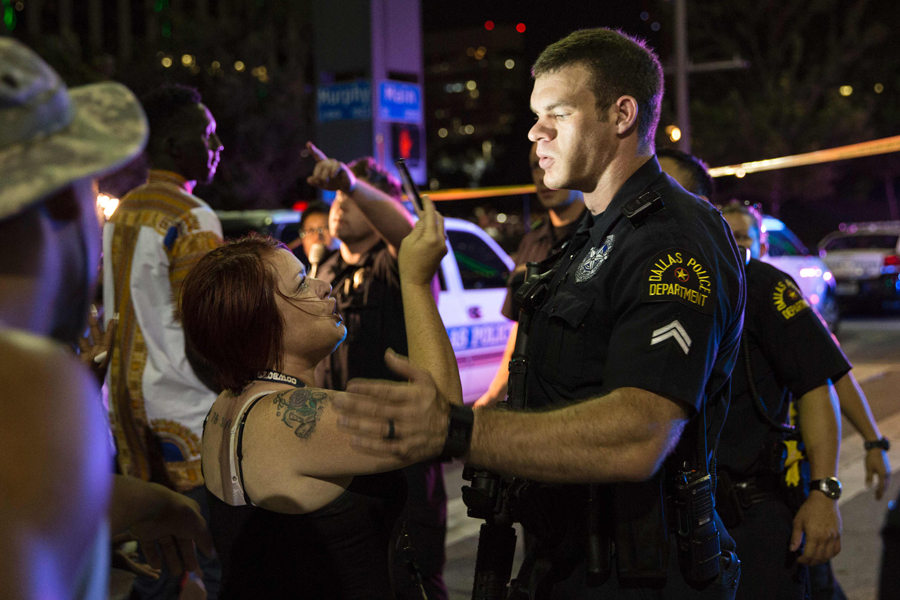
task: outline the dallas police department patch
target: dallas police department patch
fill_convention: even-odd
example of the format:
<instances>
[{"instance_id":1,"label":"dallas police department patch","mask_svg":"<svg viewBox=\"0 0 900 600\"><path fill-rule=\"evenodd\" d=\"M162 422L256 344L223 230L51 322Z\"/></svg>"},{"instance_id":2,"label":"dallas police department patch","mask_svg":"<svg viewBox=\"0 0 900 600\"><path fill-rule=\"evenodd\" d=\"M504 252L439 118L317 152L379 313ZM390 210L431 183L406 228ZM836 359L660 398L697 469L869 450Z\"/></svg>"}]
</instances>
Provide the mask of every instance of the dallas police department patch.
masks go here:
<instances>
[{"instance_id":1,"label":"dallas police department patch","mask_svg":"<svg viewBox=\"0 0 900 600\"><path fill-rule=\"evenodd\" d=\"M614 245L615 239L615 235L611 234L604 240L603 245L599 248L591 248L588 254L576 271L575 278L576 283L582 283L589 280L596 274L600 267L606 260Z\"/></svg>"},{"instance_id":2,"label":"dallas police department patch","mask_svg":"<svg viewBox=\"0 0 900 600\"><path fill-rule=\"evenodd\" d=\"M771 295L773 308L778 312L785 322L790 322L794 320L796 316L810 309L810 306L795 283L792 280L784 279L777 282L774 287Z\"/></svg>"},{"instance_id":3,"label":"dallas police department patch","mask_svg":"<svg viewBox=\"0 0 900 600\"><path fill-rule=\"evenodd\" d=\"M696 255L681 248L673 247L656 254L648 264L643 279L643 302L660 302L675 301L705 314L715 314L715 290L716 282L711 271Z\"/></svg>"}]
</instances>

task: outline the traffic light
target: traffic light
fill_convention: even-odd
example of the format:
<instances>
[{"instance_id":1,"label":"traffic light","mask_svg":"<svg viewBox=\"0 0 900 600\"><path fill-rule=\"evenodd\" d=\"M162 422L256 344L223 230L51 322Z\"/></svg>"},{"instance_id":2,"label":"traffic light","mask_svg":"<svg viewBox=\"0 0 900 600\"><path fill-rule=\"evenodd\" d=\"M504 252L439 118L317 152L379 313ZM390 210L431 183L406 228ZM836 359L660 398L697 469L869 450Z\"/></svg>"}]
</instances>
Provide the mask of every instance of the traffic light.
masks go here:
<instances>
[{"instance_id":1,"label":"traffic light","mask_svg":"<svg viewBox=\"0 0 900 600\"><path fill-rule=\"evenodd\" d=\"M419 125L401 123L392 123L391 127L392 147L392 154L394 158L403 158L410 167L416 167L421 159L420 144L421 146Z\"/></svg>"}]
</instances>

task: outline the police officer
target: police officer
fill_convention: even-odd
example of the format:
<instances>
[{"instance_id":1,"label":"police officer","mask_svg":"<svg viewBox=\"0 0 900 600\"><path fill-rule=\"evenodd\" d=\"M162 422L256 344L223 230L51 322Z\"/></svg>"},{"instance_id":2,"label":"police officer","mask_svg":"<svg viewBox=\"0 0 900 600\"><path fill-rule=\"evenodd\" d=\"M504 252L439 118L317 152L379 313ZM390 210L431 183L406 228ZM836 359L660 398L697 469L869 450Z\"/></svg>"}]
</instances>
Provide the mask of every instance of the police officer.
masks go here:
<instances>
[{"instance_id":1,"label":"police officer","mask_svg":"<svg viewBox=\"0 0 900 600\"><path fill-rule=\"evenodd\" d=\"M574 235L585 213L584 201L580 191L550 189L543 182L544 173L540 166L536 142L531 147L529 162L532 179L536 187L536 194L542 207L547 210L547 218L533 229L524 235L515 254L516 267L510 278L511 291L507 294L501 312L506 317L514 321L518 321L518 315L513 306L514 291L524 280L525 267L528 262L541 262L559 254L562 248ZM508 365L515 347L516 330L513 326L510 332L505 351L497 372L487 391L475 402L474 407L491 406L505 397L507 391Z\"/></svg>"},{"instance_id":2,"label":"police officer","mask_svg":"<svg viewBox=\"0 0 900 600\"><path fill-rule=\"evenodd\" d=\"M780 597L795 598L803 593L805 577L809 574L811 598L844 597L828 563L815 560L811 543L821 539L821 527L829 528L828 519L837 517L838 535L840 528L839 513L830 514L818 493L793 523L794 542L808 527L813 529L798 567L784 540L791 527L789 515L805 503L809 468L798 461L797 433L789 437L783 427L792 393L807 416L802 438L811 454L812 472L834 475L833 469L821 466L835 463L839 439L833 405L823 396L825 389L806 392L807 385L832 380L843 413L866 440L866 476L869 483L877 476L876 498L881 499L891 470L885 451L888 443L880 434L863 393L837 343L803 299L789 318L777 319L771 307L778 293L769 294L773 285L784 286L788 295L800 293L788 275L757 259L766 254L766 233L760 228L761 217L755 209L734 201L723 209L738 242L753 258L747 267L748 299L744 333L752 359L749 369L755 378L766 378L765 385L755 384L756 392L749 390L747 368L743 354L734 373L733 404L720 442L719 465L724 474L719 481L719 510L741 548L743 578L738 597L752 598L778 585ZM662 168L687 190L708 199L714 187L703 162L691 155L677 151L659 152ZM767 520L767 526L754 527L750 519ZM755 392L763 394L762 403L753 402ZM783 473L785 458L791 466Z\"/></svg>"},{"instance_id":3,"label":"police officer","mask_svg":"<svg viewBox=\"0 0 900 600\"><path fill-rule=\"evenodd\" d=\"M723 219L713 207L675 185L661 170L653 154L653 137L658 123L663 77L657 57L640 41L607 29L579 30L544 50L534 66L535 83L530 102L537 120L530 132L548 188L582 190L589 213L549 278L548 294L534 314L529 342L528 403L543 410L522 412L483 408L473 412L444 398L425 373L389 354L387 363L409 377L412 383L352 382L347 389L369 397L343 397L334 402L358 447L374 453L393 452L419 459L440 454L463 457L470 465L555 485L545 507L563 533L558 544L536 544L532 562L549 568L532 570L526 585L532 597L642 598L648 593L667 598L731 598L737 583L738 561L719 558L733 545L712 511L707 460L723 417L728 378L737 355L745 297L740 255Z\"/></svg>"},{"instance_id":4,"label":"police officer","mask_svg":"<svg viewBox=\"0 0 900 600\"><path fill-rule=\"evenodd\" d=\"M753 208L736 201L723 207L724 216L731 226L738 244L753 256L746 267L748 297L741 354L733 375L732 402L718 450L719 486L716 505L741 550L743 577L737 598L804 598L808 592L806 566L823 563L840 551L841 521L837 503L842 487L836 476L840 436L839 409L831 394L831 381L838 381L852 367L790 276L757 259L765 253L765 239L761 234L761 216ZM803 500L803 473L796 458L797 442L785 429L791 399L795 397L799 428L809 461L809 496Z\"/></svg>"}]
</instances>

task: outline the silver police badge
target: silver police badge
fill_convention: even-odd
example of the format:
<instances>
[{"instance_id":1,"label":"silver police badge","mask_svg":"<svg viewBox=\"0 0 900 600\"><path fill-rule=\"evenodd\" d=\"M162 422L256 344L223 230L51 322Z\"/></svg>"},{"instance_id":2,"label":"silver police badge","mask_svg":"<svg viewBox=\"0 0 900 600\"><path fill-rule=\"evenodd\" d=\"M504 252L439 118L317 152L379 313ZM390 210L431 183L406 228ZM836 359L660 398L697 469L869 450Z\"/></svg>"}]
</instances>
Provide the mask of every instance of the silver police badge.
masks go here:
<instances>
[{"instance_id":1,"label":"silver police badge","mask_svg":"<svg viewBox=\"0 0 900 600\"><path fill-rule=\"evenodd\" d=\"M582 283L592 278L606 260L614 245L615 236L611 233L604 241L603 245L599 248L591 248L588 254L576 271L575 278L576 283Z\"/></svg>"}]
</instances>

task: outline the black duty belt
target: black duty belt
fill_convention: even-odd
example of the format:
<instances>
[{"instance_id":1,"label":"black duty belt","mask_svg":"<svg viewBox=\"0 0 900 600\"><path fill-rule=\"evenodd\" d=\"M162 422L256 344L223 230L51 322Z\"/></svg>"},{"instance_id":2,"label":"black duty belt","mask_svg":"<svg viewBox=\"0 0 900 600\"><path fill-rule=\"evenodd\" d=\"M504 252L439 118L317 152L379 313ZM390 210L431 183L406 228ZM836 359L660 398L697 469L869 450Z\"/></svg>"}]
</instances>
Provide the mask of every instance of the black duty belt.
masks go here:
<instances>
[{"instance_id":1,"label":"black duty belt","mask_svg":"<svg viewBox=\"0 0 900 600\"><path fill-rule=\"evenodd\" d=\"M746 509L756 504L766 501L780 498L780 489L779 480L777 475L769 475L771 476L753 477L749 477L745 479L733 481L733 489L742 508Z\"/></svg>"}]
</instances>

